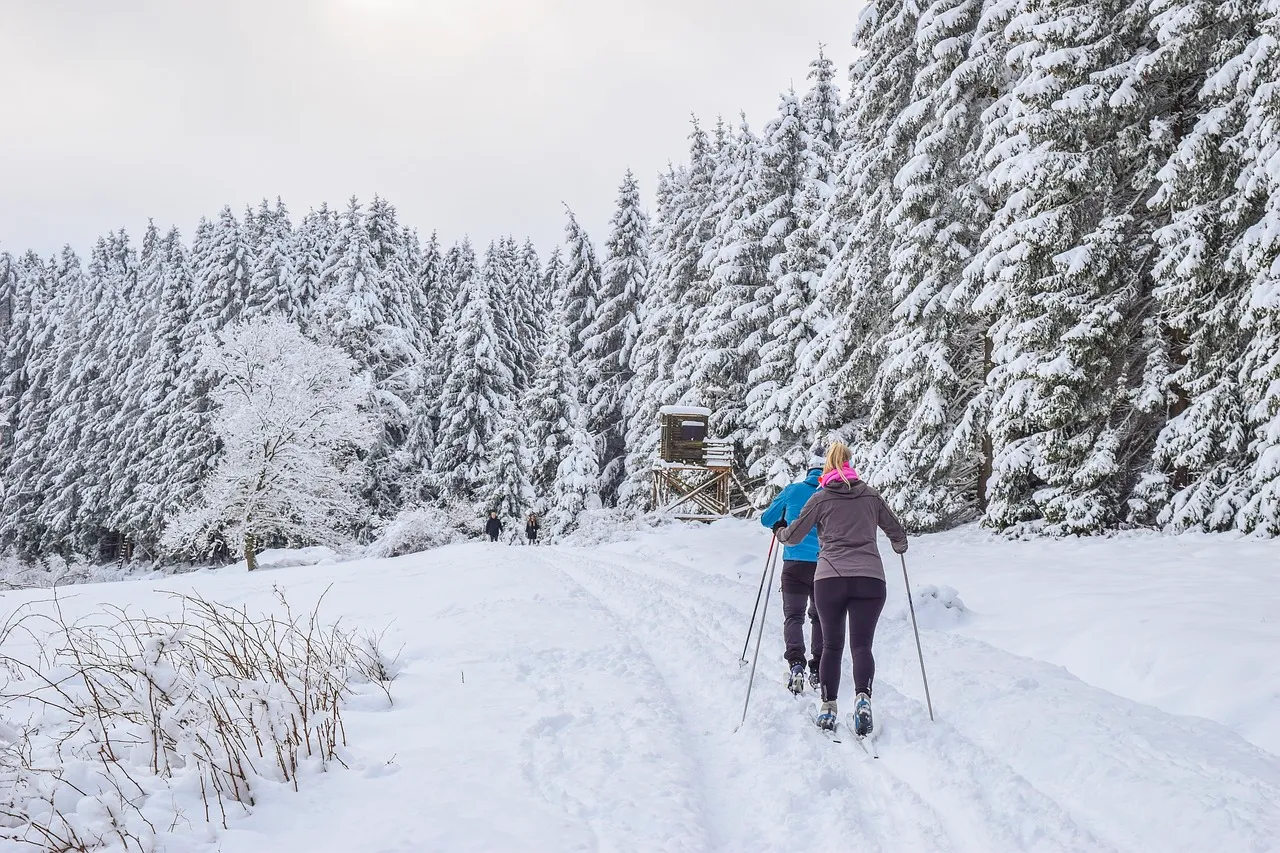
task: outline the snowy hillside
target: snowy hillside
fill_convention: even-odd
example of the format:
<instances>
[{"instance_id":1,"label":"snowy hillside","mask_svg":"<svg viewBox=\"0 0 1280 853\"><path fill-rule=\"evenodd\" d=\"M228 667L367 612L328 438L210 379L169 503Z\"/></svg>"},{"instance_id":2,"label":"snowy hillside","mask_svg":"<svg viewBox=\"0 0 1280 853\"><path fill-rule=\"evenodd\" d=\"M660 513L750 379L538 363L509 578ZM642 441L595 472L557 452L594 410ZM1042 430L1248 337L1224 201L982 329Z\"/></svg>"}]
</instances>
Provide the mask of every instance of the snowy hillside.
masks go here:
<instances>
[{"instance_id":1,"label":"snowy hillside","mask_svg":"<svg viewBox=\"0 0 1280 853\"><path fill-rule=\"evenodd\" d=\"M1280 839L1280 581L1274 570L1274 544L1218 538L1145 536L1066 543L994 541L973 529L915 540L909 557L938 722L928 722L898 568L890 563L890 601L876 639L879 761L871 761L852 742L832 743L808 723L809 697L794 700L782 687L780 611L773 596L749 719L736 733L748 672L738 664L768 540L758 525L726 521L709 527L666 527L624 543L588 548L464 544L394 559L246 572L238 567L164 579L81 586L63 592L60 606L70 619L113 605L161 615L177 606L170 593L192 591L232 606L271 610L275 586L306 608L331 586L321 613L353 630L387 630L386 648L401 649L391 708L375 694L358 695L345 711L349 769L307 774L299 786L261 785L250 814L230 813L228 831L209 832L197 814L184 813L164 849L242 853L312 851L789 851L803 848L902 851L1265 851ZM48 591L4 592L0 604L6 616L25 603L47 611Z\"/></svg>"}]
</instances>

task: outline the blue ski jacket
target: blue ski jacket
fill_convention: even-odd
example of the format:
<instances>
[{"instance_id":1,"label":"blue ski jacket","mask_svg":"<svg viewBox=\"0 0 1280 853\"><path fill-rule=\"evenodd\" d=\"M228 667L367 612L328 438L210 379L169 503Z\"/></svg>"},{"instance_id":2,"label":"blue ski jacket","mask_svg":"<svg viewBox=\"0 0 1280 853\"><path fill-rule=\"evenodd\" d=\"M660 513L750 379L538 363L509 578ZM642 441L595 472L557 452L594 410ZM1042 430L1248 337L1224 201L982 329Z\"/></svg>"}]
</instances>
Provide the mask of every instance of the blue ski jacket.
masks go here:
<instances>
[{"instance_id":1,"label":"blue ski jacket","mask_svg":"<svg viewBox=\"0 0 1280 853\"><path fill-rule=\"evenodd\" d=\"M785 517L788 523L795 522L805 505L818 489L822 470L815 468L809 470L804 481L786 486L759 518L763 526L772 530L773 525ZM785 546L783 554L784 560L814 562L818 561L819 543L816 525L799 544Z\"/></svg>"}]
</instances>

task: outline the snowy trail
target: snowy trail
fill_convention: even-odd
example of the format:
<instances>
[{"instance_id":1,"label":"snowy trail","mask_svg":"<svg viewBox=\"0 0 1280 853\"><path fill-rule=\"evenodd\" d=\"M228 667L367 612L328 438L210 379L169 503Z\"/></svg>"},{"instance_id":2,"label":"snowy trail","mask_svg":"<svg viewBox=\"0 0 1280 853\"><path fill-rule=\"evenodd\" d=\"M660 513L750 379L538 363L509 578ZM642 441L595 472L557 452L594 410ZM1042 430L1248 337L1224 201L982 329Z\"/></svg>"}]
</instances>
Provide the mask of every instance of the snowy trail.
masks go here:
<instances>
[{"instance_id":1,"label":"snowy trail","mask_svg":"<svg viewBox=\"0 0 1280 853\"><path fill-rule=\"evenodd\" d=\"M734 793L724 803L753 802L758 825L745 826L739 811L726 815L716 849L789 849L788 822L804 823L816 837L854 840L859 849L1000 850L1097 850L1109 848L1079 829L1064 810L1003 763L981 751L953 730L883 752L882 761L873 764L851 743L836 745L809 728L805 711L813 696L795 700L780 689L776 654L762 664L749 721L737 735L716 734L711 726L704 734L704 764L719 776L716 787ZM624 623L640 625L657 658L691 677L680 694L721 726L738 721L746 676L736 665L739 649L723 642L725 628L735 622L740 633L748 622L714 593L725 593L724 579L664 563L650 553L640 560L620 560L581 555L566 560L576 578L608 600ZM780 807L774 812L760 812L759 804L774 799ZM781 652L775 636L765 649ZM890 714L903 703L890 701L885 708ZM765 632L779 634L775 618ZM881 743L893 744L892 727ZM717 626L713 636L707 633L706 624ZM721 619L728 610L739 618Z\"/></svg>"},{"instance_id":2,"label":"snowy trail","mask_svg":"<svg viewBox=\"0 0 1280 853\"><path fill-rule=\"evenodd\" d=\"M876 637L879 762L848 741L835 744L813 728L807 715L815 696L793 697L782 687L781 613L775 578L750 714L736 732L749 672L738 664L768 533L744 527L656 533L634 542L596 548L460 545L402 558L244 573L233 569L160 580L79 587L61 599L71 616L108 604L158 612L173 605L170 591L194 591L249 608L270 607L275 585L304 607L330 587L324 613L367 630L390 626L388 643L404 646L391 709L375 696L358 696L346 714L351 769L308 777L297 793L286 785L262 787L251 815L235 818L215 842L222 853L317 851L574 851L578 853L792 851L799 848L966 853L1189 850L1275 851L1280 830L1280 760L1219 723L1169 713L1092 686L1054 664L1012 653L932 619L923 636L938 722L929 723L901 583L890 583L890 600ZM8 610L43 594L8 593L2 600ZM195 833L190 851L209 849Z\"/></svg>"}]
</instances>

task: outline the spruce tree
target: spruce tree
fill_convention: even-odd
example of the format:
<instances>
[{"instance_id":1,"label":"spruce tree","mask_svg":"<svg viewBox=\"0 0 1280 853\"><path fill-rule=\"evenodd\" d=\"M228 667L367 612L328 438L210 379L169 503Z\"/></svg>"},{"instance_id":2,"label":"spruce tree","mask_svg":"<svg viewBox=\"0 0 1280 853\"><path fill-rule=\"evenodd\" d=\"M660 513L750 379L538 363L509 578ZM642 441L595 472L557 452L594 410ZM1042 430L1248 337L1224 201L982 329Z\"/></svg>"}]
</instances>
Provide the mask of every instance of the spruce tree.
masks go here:
<instances>
[{"instance_id":1,"label":"spruce tree","mask_svg":"<svg viewBox=\"0 0 1280 853\"><path fill-rule=\"evenodd\" d=\"M460 310L453 324L455 345L441 401L441 421L433 457L433 471L439 492L446 497L471 501L486 499L485 489L492 484L492 463L484 457L511 402L512 375L502 356L501 344L496 333L496 312L492 295L482 271L473 267L462 287L458 303Z\"/></svg>"},{"instance_id":2,"label":"spruce tree","mask_svg":"<svg viewBox=\"0 0 1280 853\"><path fill-rule=\"evenodd\" d=\"M796 355L795 374L790 383L790 419L796 437L840 435L857 446L867 413L865 395L879 360L873 349L884 331L890 301L884 287L889 274L889 253L894 233L885 218L897 203L896 176L907 160L909 141L898 126L908 103L918 64L914 45L919 13L918 4L897 0L874 0L861 11L853 39L860 56L850 69L851 92L842 109L839 122L840 149L833 165L834 185L821 217L824 241L835 253L823 275L814 301L832 318Z\"/></svg>"},{"instance_id":3,"label":"spruce tree","mask_svg":"<svg viewBox=\"0 0 1280 853\"><path fill-rule=\"evenodd\" d=\"M498 511L501 516L519 518L528 507L533 496L529 475L529 455L525 445L525 435L521 413L515 405L509 402L506 411L501 413L499 428L494 434L486 453L485 464L489 470L490 484L486 501L487 507Z\"/></svg>"},{"instance_id":4,"label":"spruce tree","mask_svg":"<svg viewBox=\"0 0 1280 853\"><path fill-rule=\"evenodd\" d=\"M301 312L295 301L299 289L297 264L299 251L295 243L296 239L288 212L282 200L278 199L273 210L264 198L256 216L257 229L246 310L250 316L269 314L281 316L294 321L298 320Z\"/></svg>"},{"instance_id":5,"label":"spruce tree","mask_svg":"<svg viewBox=\"0 0 1280 853\"><path fill-rule=\"evenodd\" d=\"M0 459L4 466L0 471L5 485L0 497L0 552L13 548L20 559L32 561L39 557L42 531L39 521L41 505L45 497L38 488L41 459L40 446L49 425L52 384L57 355L54 346L60 303L51 275L53 264L47 265L29 251L15 264L13 288L6 309L10 319L4 352L0 356L6 365L4 384L0 386L0 414L4 424L5 453ZM0 274L4 274L4 259L0 259Z\"/></svg>"},{"instance_id":6,"label":"spruce tree","mask_svg":"<svg viewBox=\"0 0 1280 853\"><path fill-rule=\"evenodd\" d=\"M1139 213L1147 189L1140 178L1146 155L1140 142L1149 117L1146 101L1124 84L1124 64L1137 55L1144 23L1119 3L1060 3L1049 5L1043 15L1016 20L1009 30L1016 42L1011 54L1025 71L1010 99L1006 141L988 181L1004 202L987 229L980 255L986 285L974 307L994 314L992 368L987 380L992 399L990 433L995 453L986 521L1000 528L1033 521L1054 534L1092 533L1120 523L1155 431L1154 415L1139 405L1148 366L1143 337L1150 285L1145 270L1152 252L1151 223Z\"/></svg>"},{"instance_id":7,"label":"spruce tree","mask_svg":"<svg viewBox=\"0 0 1280 853\"><path fill-rule=\"evenodd\" d=\"M760 169L760 142L744 118L720 164L725 174L715 180L720 197L714 237L704 254L703 263L709 272L710 301L687 347L698 356L691 373L691 384L713 408L711 428L718 435L742 445L750 429L745 414L749 372L754 365L765 324L754 308L758 292L767 282L767 265L753 205L759 203Z\"/></svg>"},{"instance_id":8,"label":"spruce tree","mask_svg":"<svg viewBox=\"0 0 1280 853\"><path fill-rule=\"evenodd\" d=\"M295 319L305 331L309 329L315 304L323 291L326 265L337 239L338 223L336 213L324 205L318 209L309 211L303 219L297 232L292 255L294 270L294 285L293 302L296 313Z\"/></svg>"},{"instance_id":9,"label":"spruce tree","mask_svg":"<svg viewBox=\"0 0 1280 853\"><path fill-rule=\"evenodd\" d=\"M780 486L790 481L795 468L807 453L809 441L791 430L790 419L797 351L812 335L803 322L803 306L812 299L815 265L824 265L822 244L814 235L799 233L812 227L817 218L819 198L812 177L810 155L798 100L793 92L786 92L780 100L779 113L767 126L762 148L761 180L758 199L753 203L753 231L758 234L768 276L750 309L752 320L766 330L760 339L758 360L749 375L744 418L749 425L746 441L750 474Z\"/></svg>"},{"instance_id":10,"label":"spruce tree","mask_svg":"<svg viewBox=\"0 0 1280 853\"><path fill-rule=\"evenodd\" d=\"M700 355L692 341L712 299L708 270L703 259L714 236L717 165L724 150L723 133L719 129L713 140L695 120L690 137L690 165L672 185L672 198L667 210L670 218L656 234L662 241L655 244L652 275L655 285L669 293L670 309L663 318L669 355L662 360L670 363L669 382L662 396L662 403L706 404L703 390L694 386L692 380Z\"/></svg>"},{"instance_id":11,"label":"spruce tree","mask_svg":"<svg viewBox=\"0 0 1280 853\"><path fill-rule=\"evenodd\" d=\"M151 422L160 414L147 405L151 380L151 365L148 358L154 333L160 318L161 294L166 256L159 230L153 223L149 223L141 244L137 268L129 277L131 286L122 291L120 304L127 307L129 318L114 333L118 386L118 408L109 427L112 441L108 466L111 471L107 501L110 528L135 541L145 533L138 525L141 515L140 504L145 498L138 493L139 484L144 483L144 462L154 435Z\"/></svg>"},{"instance_id":12,"label":"spruce tree","mask_svg":"<svg viewBox=\"0 0 1280 853\"><path fill-rule=\"evenodd\" d=\"M981 166L973 157L980 145L981 113L990 105L995 83L981 60L970 57L984 8L955 0L938 0L922 10L916 44L920 64L900 131L911 143L910 159L895 179L901 196L884 222L893 232L888 281L894 307L876 351L879 361L868 395L868 419L863 453L869 481L879 489L905 524L914 529L937 529L977 515L979 505L980 439L968 414L982 371L982 331L964 302L951 299L976 246L987 214L980 182Z\"/></svg>"},{"instance_id":13,"label":"spruce tree","mask_svg":"<svg viewBox=\"0 0 1280 853\"><path fill-rule=\"evenodd\" d=\"M85 276L81 260L70 247L64 247L53 273L55 291L63 296L55 343L56 360L51 386L49 425L41 439L38 481L35 491L41 495L36 522L42 530L41 551L55 553L65 557L89 554L89 543L77 540L76 524L81 508L81 481L86 467L88 436L91 427L88 400L90 375L84 372L80 354L86 340L94 335L93 319L102 295Z\"/></svg>"},{"instance_id":14,"label":"spruce tree","mask_svg":"<svg viewBox=\"0 0 1280 853\"><path fill-rule=\"evenodd\" d=\"M572 211L566 206L567 219L565 237L567 252L564 275L567 321L569 325L569 338L570 356L576 358L581 352L585 341L584 333L595 318L599 303L601 288L601 273L593 245L586 231L581 227Z\"/></svg>"},{"instance_id":15,"label":"spruce tree","mask_svg":"<svg viewBox=\"0 0 1280 853\"><path fill-rule=\"evenodd\" d=\"M634 510L648 507L652 492L650 471L657 457L658 443L658 414L660 407L670 401L674 363L679 350L671 332L682 325L678 317L679 286L669 278L665 249L674 239L670 236L675 220L676 189L683 176L672 170L659 178L656 194L656 214L651 241L651 269L646 297L639 313L640 328L630 364L633 374L626 404L627 418L625 479L619 491L619 503Z\"/></svg>"},{"instance_id":16,"label":"spruce tree","mask_svg":"<svg viewBox=\"0 0 1280 853\"><path fill-rule=\"evenodd\" d=\"M408 324L408 293L396 279L401 273L398 262L398 247L388 247L388 241L398 240L399 230L387 222L393 214L385 204L379 207L379 231L370 232L358 201L353 196L345 214L322 279L326 288L313 307L312 333L322 342L330 342L343 348L363 370L369 371L373 380L380 432L366 459L367 478L362 493L376 516L389 517L400 506L403 491L411 489L409 460L403 451L410 428L409 408L418 390L420 356L415 345L415 334ZM373 233L380 234L380 243L373 242Z\"/></svg>"},{"instance_id":17,"label":"spruce tree","mask_svg":"<svg viewBox=\"0 0 1280 853\"><path fill-rule=\"evenodd\" d=\"M584 341L581 366L585 391L584 402L588 409L588 426L593 435L599 436L603 451L600 461L602 476L600 491L606 504L615 504L623 475L625 444L624 403L633 377L631 359L639 330L638 306L645 289L648 272L648 221L642 207L637 183L629 170L621 186L608 240L597 312L583 332Z\"/></svg>"},{"instance_id":18,"label":"spruce tree","mask_svg":"<svg viewBox=\"0 0 1280 853\"><path fill-rule=\"evenodd\" d=\"M562 307L555 311L545 349L538 363L532 385L522 399L521 410L527 421L528 446L530 459L529 478L534 494L540 502L549 500L554 487L559 463L565 456L572 437L572 424L577 403L575 381L568 351L568 326Z\"/></svg>"},{"instance_id":19,"label":"spruce tree","mask_svg":"<svg viewBox=\"0 0 1280 853\"><path fill-rule=\"evenodd\" d=\"M189 324L193 309L193 285L187 253L178 229L170 229L160 243L151 274L158 275L159 310L146 357L147 378L142 407L145 414L144 449L133 505L124 509L118 525L135 535L137 542L151 552L168 516L182 506L191 502L212 460L213 443L204 413L207 407L203 380L184 371L192 366L184 347L190 345Z\"/></svg>"},{"instance_id":20,"label":"spruce tree","mask_svg":"<svg viewBox=\"0 0 1280 853\"><path fill-rule=\"evenodd\" d=\"M1251 462L1248 490L1236 525L1243 531L1270 536L1280 535L1280 168L1280 35L1280 1L1266 0L1260 6L1259 34L1247 52L1250 61L1241 70L1240 86L1250 94L1247 116L1242 134L1244 167L1234 216L1253 220L1232 248L1232 263L1252 278L1244 324L1251 337L1240 370L1249 427L1249 455Z\"/></svg>"},{"instance_id":21,"label":"spruce tree","mask_svg":"<svg viewBox=\"0 0 1280 853\"><path fill-rule=\"evenodd\" d=\"M1236 86L1228 69L1238 66L1251 26L1243 15L1248 7L1171 0L1153 5L1152 27L1158 39L1155 49L1143 59L1142 77L1157 79L1177 98L1168 115L1153 123L1152 137L1172 148L1158 175L1159 185L1149 205L1168 219L1154 234L1159 250L1152 270L1159 321L1168 353L1168 416L1152 452L1153 472L1143 483L1135 502L1171 529L1232 529L1243 501L1248 464L1247 417L1242 393L1240 367L1247 341L1241 322L1247 309L1248 276L1228 262L1230 243L1239 226L1226 212L1234 206L1242 162L1234 152L1246 118L1248 95Z\"/></svg>"},{"instance_id":22,"label":"spruce tree","mask_svg":"<svg viewBox=\"0 0 1280 853\"><path fill-rule=\"evenodd\" d=\"M551 506L546 514L547 527L552 535L560 535L572 530L584 510L598 509L602 504L598 491L599 473L596 443L589 431L587 408L578 398L573 408L568 441L564 456L557 469ZM571 374L577 371L571 366Z\"/></svg>"}]
</instances>

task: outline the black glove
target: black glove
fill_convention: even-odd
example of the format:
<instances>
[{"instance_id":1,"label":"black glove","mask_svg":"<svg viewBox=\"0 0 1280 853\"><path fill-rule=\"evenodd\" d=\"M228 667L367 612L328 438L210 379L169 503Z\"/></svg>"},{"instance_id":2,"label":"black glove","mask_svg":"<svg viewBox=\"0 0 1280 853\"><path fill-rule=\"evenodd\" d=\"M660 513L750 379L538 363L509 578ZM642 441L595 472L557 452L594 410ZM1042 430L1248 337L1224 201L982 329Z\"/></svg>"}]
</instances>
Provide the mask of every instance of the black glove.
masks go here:
<instances>
[{"instance_id":1,"label":"black glove","mask_svg":"<svg viewBox=\"0 0 1280 853\"><path fill-rule=\"evenodd\" d=\"M908 543L905 539L900 543L892 543L893 550L898 554L904 554L908 549Z\"/></svg>"},{"instance_id":2,"label":"black glove","mask_svg":"<svg viewBox=\"0 0 1280 853\"><path fill-rule=\"evenodd\" d=\"M777 536L781 530L787 529L788 523L785 518L782 518L773 525L772 530L775 536Z\"/></svg>"}]
</instances>

